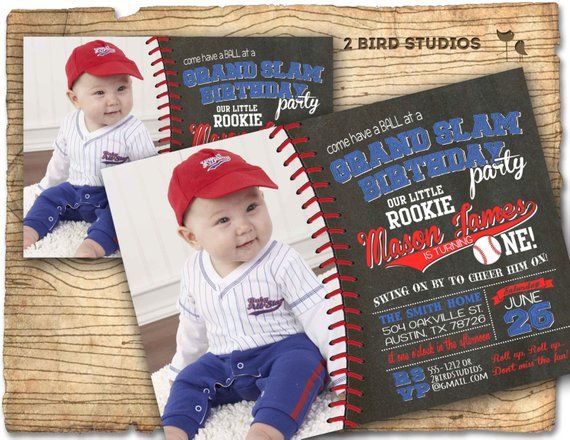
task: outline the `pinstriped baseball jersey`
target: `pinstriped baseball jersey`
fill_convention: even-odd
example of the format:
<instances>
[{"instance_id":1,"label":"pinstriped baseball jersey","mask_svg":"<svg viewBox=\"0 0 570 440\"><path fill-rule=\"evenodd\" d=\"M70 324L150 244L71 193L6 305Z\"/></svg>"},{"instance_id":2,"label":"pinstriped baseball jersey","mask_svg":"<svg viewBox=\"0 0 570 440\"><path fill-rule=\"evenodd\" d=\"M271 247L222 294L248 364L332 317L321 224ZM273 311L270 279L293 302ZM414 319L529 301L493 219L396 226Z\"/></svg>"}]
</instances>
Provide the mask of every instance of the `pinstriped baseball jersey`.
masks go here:
<instances>
[{"instance_id":1,"label":"pinstriped baseball jersey","mask_svg":"<svg viewBox=\"0 0 570 440\"><path fill-rule=\"evenodd\" d=\"M288 246L272 240L260 252L255 258L243 264L224 278L220 278L211 263L209 256L203 251L197 253L188 259L183 269L179 306L181 314L191 320L202 321L205 325L210 352L217 355L230 353L235 350L241 351L277 342L291 335L303 332L303 328L296 317L324 300L326 292L323 286L297 252ZM322 331L327 331L325 324Z\"/></svg>"},{"instance_id":2,"label":"pinstriped baseball jersey","mask_svg":"<svg viewBox=\"0 0 570 440\"><path fill-rule=\"evenodd\" d=\"M105 126L90 133L86 127L82 110L76 110L66 116L54 142L54 152L47 168L46 174L39 185L41 191L65 181L77 186L103 186L103 180L101 174L103 168L156 155L157 151L147 130L142 122L132 115L128 115L113 125Z\"/></svg>"},{"instance_id":3,"label":"pinstriped baseball jersey","mask_svg":"<svg viewBox=\"0 0 570 440\"><path fill-rule=\"evenodd\" d=\"M327 312L332 304L325 297L325 288L297 252L289 246L272 240L250 261L243 264L224 278L220 278L211 263L209 255L202 251L191 256L184 264L181 280L181 289L178 307L180 314L176 341L177 345L176 352L169 366L169 379L174 380L180 371L195 361L207 351L216 354L228 354L235 350L240 351L277 342L293 334L304 332L319 349L326 361L329 373L346 369L346 358L338 355L346 351L346 344L329 344L330 341L345 336L344 328L340 326L328 327L339 319ZM331 377L331 386L346 383L346 375L342 373Z\"/></svg>"}]
</instances>

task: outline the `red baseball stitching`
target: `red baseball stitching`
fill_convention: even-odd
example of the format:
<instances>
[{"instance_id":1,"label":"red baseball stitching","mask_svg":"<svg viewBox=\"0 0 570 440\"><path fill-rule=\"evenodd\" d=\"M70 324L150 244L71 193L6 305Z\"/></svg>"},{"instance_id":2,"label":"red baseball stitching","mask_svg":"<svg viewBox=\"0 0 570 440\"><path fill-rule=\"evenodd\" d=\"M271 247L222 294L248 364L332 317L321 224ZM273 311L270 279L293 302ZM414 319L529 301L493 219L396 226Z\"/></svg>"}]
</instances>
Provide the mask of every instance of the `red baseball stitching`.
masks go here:
<instances>
[{"instance_id":1,"label":"red baseball stitching","mask_svg":"<svg viewBox=\"0 0 570 440\"><path fill-rule=\"evenodd\" d=\"M329 331L344 326L347 336L337 338L329 342L330 345L342 344L359 348L365 347L362 342L348 337L348 331L361 332L363 327L354 323L347 323L344 318L349 315L360 315L361 311L353 307L347 307L343 298L360 298L357 293L338 288L326 294L327 299L340 295L343 303L327 310L327 314L342 313L343 319L330 325ZM336 201L336 197L320 197L315 194L302 204L302 209L306 209L315 203L319 204L317 212L308 219L306 223L311 224L318 219L323 219L325 225L312 234L311 238L315 239L326 233L332 238L346 233L346 229L338 227L332 227L328 225L329 220L341 218L341 214L337 212L325 212L322 207ZM353 261L336 257L338 251L351 249L348 244L334 243L330 240L320 246L314 251L318 254L328 249L332 249L334 257L328 259L319 265L320 269L330 266L336 267L336 272L324 278L322 282L326 284L336 280L345 283L358 281L356 277L349 275L343 275L338 271L341 267L354 265ZM291 174L291 181L303 174L309 179L296 192L298 196L310 187L314 190L330 186L330 182L322 181L313 181L316 174L323 172L323 166L308 166L302 161L302 166ZM356 356L345 351L331 356L331 360L346 359L347 368L329 372L332 377L346 374L347 378L363 381L365 376L349 370L350 363L361 364L365 362L362 357ZM362 413L362 408L343 399L330 403L330 407L342 406L346 409L344 415L327 419L328 423L342 422L344 427L354 428L359 425L350 419L349 412ZM289 124L276 126L268 136L271 140L283 129L289 137L278 146L276 152L280 153L289 145L294 146L309 141L308 137L290 137L288 131L300 127L301 123L297 122ZM296 160L316 158L317 152L311 151L300 153L296 151L282 163L287 167ZM364 396L364 391L349 387L348 383L331 387L330 391L345 391L346 395L360 397Z\"/></svg>"},{"instance_id":2,"label":"red baseball stitching","mask_svg":"<svg viewBox=\"0 0 570 440\"><path fill-rule=\"evenodd\" d=\"M158 105L158 110L168 109L168 113L162 115L157 119L161 121L168 119L170 123L159 128L159 132L167 131L169 135L158 140L158 145L169 144L159 149L159 153L163 153L170 152L173 145L178 146L182 146L182 141L175 136L183 134L183 118L172 113L174 111L181 111L183 107L175 102L181 102L181 96L174 90L180 87L180 83L175 81L171 81L169 77L178 76L178 71L171 69L167 69L166 66L176 65L176 60L167 56L174 52L173 48L164 45L170 41L170 37L160 37L154 36L145 41L146 46L156 42L157 46L151 49L148 53L149 57L158 52L160 57L150 63L152 67L162 64L163 67L153 73L154 79L164 74L164 79L155 83L155 88L166 86L167 90L158 94L155 98L160 99L165 97L169 100L165 103Z\"/></svg>"},{"instance_id":3,"label":"red baseball stitching","mask_svg":"<svg viewBox=\"0 0 570 440\"><path fill-rule=\"evenodd\" d=\"M480 255L483 260L483 264L487 265L487 259L485 255L481 249L478 246L474 245L473 247L474 251L478 251Z\"/></svg>"},{"instance_id":4,"label":"red baseball stitching","mask_svg":"<svg viewBox=\"0 0 570 440\"><path fill-rule=\"evenodd\" d=\"M492 236L488 236L489 240L489 244L493 250L494 251L500 256L501 255L501 251L496 248L493 242L493 238Z\"/></svg>"}]
</instances>

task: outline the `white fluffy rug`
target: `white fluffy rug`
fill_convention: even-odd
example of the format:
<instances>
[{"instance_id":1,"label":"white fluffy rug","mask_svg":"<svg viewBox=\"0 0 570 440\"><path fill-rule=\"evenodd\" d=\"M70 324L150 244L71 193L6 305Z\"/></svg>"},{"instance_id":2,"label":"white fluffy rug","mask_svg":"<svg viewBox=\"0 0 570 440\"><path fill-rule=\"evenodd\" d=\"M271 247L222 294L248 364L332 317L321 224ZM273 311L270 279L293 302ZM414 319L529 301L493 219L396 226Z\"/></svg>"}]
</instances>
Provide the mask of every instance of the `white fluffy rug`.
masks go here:
<instances>
[{"instance_id":1,"label":"white fluffy rug","mask_svg":"<svg viewBox=\"0 0 570 440\"><path fill-rule=\"evenodd\" d=\"M76 250L80 245L86 236L90 223L82 221L62 221L45 237L34 244L24 251L24 258L69 258L74 256ZM31 207L35 199L34 196L36 185L32 185L24 188L23 201L23 215L25 216ZM120 257L120 252L118 251L108 257Z\"/></svg>"},{"instance_id":2,"label":"white fluffy rug","mask_svg":"<svg viewBox=\"0 0 570 440\"><path fill-rule=\"evenodd\" d=\"M255 402L242 401L240 403L225 405L212 410L204 428L200 430L195 438L197 440L236 440L245 438L252 419L251 411ZM338 423L331 424L326 422L328 418L342 415L343 411L341 407L329 408L328 404L337 399L334 393L322 393L316 400L312 408L300 429L293 439L302 439L342 429L342 424ZM160 413L162 415L170 390L168 379L167 365L151 375Z\"/></svg>"}]
</instances>

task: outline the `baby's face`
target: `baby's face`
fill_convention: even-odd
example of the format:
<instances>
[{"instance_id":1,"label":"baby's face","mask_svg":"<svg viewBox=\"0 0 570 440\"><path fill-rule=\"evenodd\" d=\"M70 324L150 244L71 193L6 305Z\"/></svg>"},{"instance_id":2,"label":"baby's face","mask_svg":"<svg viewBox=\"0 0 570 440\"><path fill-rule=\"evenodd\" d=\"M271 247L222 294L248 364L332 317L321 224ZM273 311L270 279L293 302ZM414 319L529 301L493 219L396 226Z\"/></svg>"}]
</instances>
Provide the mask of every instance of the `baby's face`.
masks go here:
<instances>
[{"instance_id":1,"label":"baby's face","mask_svg":"<svg viewBox=\"0 0 570 440\"><path fill-rule=\"evenodd\" d=\"M198 248L202 248L209 253L213 264L217 271L223 276L243 263L252 259L269 242L272 232L272 223L261 191L255 187L250 187L217 199L208 199L198 198L194 200L185 218L185 226L180 228L181 235L191 244Z\"/></svg>"},{"instance_id":2,"label":"baby's face","mask_svg":"<svg viewBox=\"0 0 570 440\"><path fill-rule=\"evenodd\" d=\"M73 90L68 91L68 96L76 108L80 109L84 112L87 128L91 131L113 124L129 114L132 109L133 104L131 80L129 75L95 76L84 72L78 79L73 86Z\"/></svg>"}]
</instances>

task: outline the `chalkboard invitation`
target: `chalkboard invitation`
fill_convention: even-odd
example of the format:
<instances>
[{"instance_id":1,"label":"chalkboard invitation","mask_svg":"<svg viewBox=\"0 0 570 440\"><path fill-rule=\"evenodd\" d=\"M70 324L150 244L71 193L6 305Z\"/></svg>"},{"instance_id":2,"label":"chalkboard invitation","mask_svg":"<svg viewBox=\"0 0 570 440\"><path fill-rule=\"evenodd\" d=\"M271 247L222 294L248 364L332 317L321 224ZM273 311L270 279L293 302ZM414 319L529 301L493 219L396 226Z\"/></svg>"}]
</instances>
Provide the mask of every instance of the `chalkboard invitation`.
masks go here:
<instances>
[{"instance_id":1,"label":"chalkboard invitation","mask_svg":"<svg viewBox=\"0 0 570 440\"><path fill-rule=\"evenodd\" d=\"M292 176L306 172L317 196L307 203L319 203L326 226L316 234L328 232L335 257L329 262L337 268L343 307L337 310L347 335L348 383L345 402L347 420L359 424L569 373L568 346L570 331L569 263L522 68L516 69L284 126L304 166Z\"/></svg>"}]
</instances>

